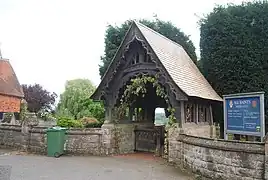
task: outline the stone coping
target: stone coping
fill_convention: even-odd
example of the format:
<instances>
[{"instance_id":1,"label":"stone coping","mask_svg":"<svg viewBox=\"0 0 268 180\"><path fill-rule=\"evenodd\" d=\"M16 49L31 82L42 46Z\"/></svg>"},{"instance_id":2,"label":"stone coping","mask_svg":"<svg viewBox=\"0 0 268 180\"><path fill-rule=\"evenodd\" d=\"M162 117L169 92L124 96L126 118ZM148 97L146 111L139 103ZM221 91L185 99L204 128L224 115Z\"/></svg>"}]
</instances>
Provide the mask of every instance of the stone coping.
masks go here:
<instances>
[{"instance_id":1,"label":"stone coping","mask_svg":"<svg viewBox=\"0 0 268 180\"><path fill-rule=\"evenodd\" d=\"M102 135L102 129L100 128L69 128L66 133L70 135ZM0 130L10 130L20 132L22 130L22 126L20 125L1 124L0 124ZM36 133L45 134L48 127L40 126L36 126L29 128L29 132L32 133Z\"/></svg>"},{"instance_id":2,"label":"stone coping","mask_svg":"<svg viewBox=\"0 0 268 180\"><path fill-rule=\"evenodd\" d=\"M21 126L19 125L8 125L4 124L6 125L2 124L0 126L0 130L10 130L20 132L21 130Z\"/></svg>"},{"instance_id":3,"label":"stone coping","mask_svg":"<svg viewBox=\"0 0 268 180\"><path fill-rule=\"evenodd\" d=\"M69 135L102 135L102 133L89 131L85 130L81 130L83 131L79 130L74 131L76 130L68 130L66 133Z\"/></svg>"},{"instance_id":4,"label":"stone coping","mask_svg":"<svg viewBox=\"0 0 268 180\"><path fill-rule=\"evenodd\" d=\"M242 152L259 154L265 155L265 148L264 143L258 142L247 142L230 140L216 139L202 137L198 137L184 134L180 134L177 140L184 143L202 147L227 151Z\"/></svg>"}]
</instances>

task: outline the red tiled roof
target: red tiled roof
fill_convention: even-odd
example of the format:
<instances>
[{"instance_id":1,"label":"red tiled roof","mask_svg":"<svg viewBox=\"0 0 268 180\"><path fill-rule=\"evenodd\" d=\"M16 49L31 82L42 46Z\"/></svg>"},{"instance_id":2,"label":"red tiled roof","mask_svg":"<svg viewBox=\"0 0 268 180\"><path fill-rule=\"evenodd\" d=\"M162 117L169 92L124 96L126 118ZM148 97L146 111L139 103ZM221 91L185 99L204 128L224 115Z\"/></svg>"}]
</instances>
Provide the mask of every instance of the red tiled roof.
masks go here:
<instances>
[{"instance_id":1,"label":"red tiled roof","mask_svg":"<svg viewBox=\"0 0 268 180\"><path fill-rule=\"evenodd\" d=\"M24 96L24 94L21 86L13 69L9 61L5 59L0 59L0 94L5 95L19 97L23 98Z\"/></svg>"}]
</instances>

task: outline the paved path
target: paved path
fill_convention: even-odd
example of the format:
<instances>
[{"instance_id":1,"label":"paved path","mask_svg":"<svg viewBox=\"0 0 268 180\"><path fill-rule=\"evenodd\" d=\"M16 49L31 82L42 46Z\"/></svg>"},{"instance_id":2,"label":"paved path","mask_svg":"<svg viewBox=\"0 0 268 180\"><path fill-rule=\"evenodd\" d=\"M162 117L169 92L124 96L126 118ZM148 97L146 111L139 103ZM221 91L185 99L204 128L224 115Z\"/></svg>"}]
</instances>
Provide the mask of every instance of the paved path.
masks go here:
<instances>
[{"instance_id":1,"label":"paved path","mask_svg":"<svg viewBox=\"0 0 268 180\"><path fill-rule=\"evenodd\" d=\"M136 155L109 157L92 157L70 156L63 156L59 158L53 158L35 155L18 155L13 153L9 154L4 154L3 151L0 155L0 165L12 165L11 176L11 180L83 180L192 180L188 176L180 172L179 170L167 165L162 159L158 159L145 155Z\"/></svg>"}]
</instances>

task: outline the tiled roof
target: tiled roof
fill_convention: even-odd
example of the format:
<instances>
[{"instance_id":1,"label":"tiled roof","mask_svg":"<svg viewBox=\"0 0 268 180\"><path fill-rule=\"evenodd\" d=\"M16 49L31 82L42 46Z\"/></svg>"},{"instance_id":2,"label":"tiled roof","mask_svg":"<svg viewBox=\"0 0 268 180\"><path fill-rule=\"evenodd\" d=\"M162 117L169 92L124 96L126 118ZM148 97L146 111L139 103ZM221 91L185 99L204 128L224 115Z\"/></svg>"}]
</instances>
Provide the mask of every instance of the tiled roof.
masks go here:
<instances>
[{"instance_id":1,"label":"tiled roof","mask_svg":"<svg viewBox=\"0 0 268 180\"><path fill-rule=\"evenodd\" d=\"M5 95L13 96L18 97L24 97L23 91L21 86L13 69L9 61L4 59L0 59L0 94Z\"/></svg>"},{"instance_id":2,"label":"tiled roof","mask_svg":"<svg viewBox=\"0 0 268 180\"><path fill-rule=\"evenodd\" d=\"M222 101L222 98L218 95L205 78L183 48L183 47L151 29L146 26L141 24L137 22L134 22L137 26L153 50L156 54L163 65L171 77L181 90L185 92L189 96L197 97L211 100Z\"/></svg>"}]
</instances>

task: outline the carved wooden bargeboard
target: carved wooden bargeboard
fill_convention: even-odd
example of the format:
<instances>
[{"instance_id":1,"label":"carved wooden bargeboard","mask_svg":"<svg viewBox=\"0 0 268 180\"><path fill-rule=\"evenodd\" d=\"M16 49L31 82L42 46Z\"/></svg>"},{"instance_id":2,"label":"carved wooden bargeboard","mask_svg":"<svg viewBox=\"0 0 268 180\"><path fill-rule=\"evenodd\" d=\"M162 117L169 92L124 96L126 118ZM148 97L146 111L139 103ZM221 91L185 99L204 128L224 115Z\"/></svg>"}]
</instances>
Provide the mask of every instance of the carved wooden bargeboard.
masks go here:
<instances>
[{"instance_id":1,"label":"carved wooden bargeboard","mask_svg":"<svg viewBox=\"0 0 268 180\"><path fill-rule=\"evenodd\" d=\"M20 112L20 105L21 99L17 97L7 96L0 95L0 112Z\"/></svg>"}]
</instances>

